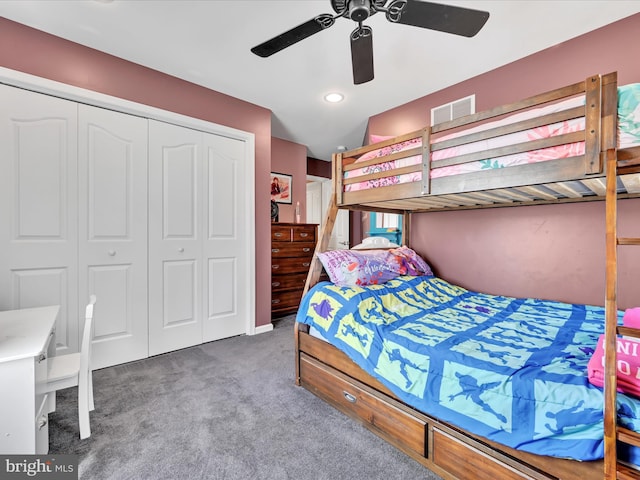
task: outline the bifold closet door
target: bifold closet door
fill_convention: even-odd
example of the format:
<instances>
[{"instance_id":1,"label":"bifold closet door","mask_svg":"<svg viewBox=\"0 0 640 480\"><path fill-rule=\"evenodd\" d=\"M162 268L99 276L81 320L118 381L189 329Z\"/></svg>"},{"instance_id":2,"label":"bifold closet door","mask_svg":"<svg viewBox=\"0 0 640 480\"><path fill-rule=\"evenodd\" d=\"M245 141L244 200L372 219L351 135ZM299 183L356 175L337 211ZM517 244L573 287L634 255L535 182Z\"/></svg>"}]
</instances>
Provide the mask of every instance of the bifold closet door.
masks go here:
<instances>
[{"instance_id":1,"label":"bifold closet door","mask_svg":"<svg viewBox=\"0 0 640 480\"><path fill-rule=\"evenodd\" d=\"M86 105L79 105L79 159L78 163L79 187L78 215L79 221L79 296L81 301L88 300L90 294L95 294L98 300L95 308L92 365L94 369L141 359L148 356L147 273L147 191L148 119Z\"/></svg>"},{"instance_id":2,"label":"bifold closet door","mask_svg":"<svg viewBox=\"0 0 640 480\"><path fill-rule=\"evenodd\" d=\"M246 184L247 159L246 142L239 140L214 134L203 134L203 141L205 152L205 223L203 249L204 263L204 309L203 341L210 341L246 333L247 327L246 320L250 317L249 290L253 288L244 276L250 259L246 221L249 217L245 194Z\"/></svg>"},{"instance_id":3,"label":"bifold closet door","mask_svg":"<svg viewBox=\"0 0 640 480\"><path fill-rule=\"evenodd\" d=\"M56 304L61 306L56 325L56 341L58 354L78 351L78 271L77 264L78 232L77 203L77 103L4 85L0 86L0 309L15 309Z\"/></svg>"},{"instance_id":4,"label":"bifold closet door","mask_svg":"<svg viewBox=\"0 0 640 480\"><path fill-rule=\"evenodd\" d=\"M150 120L149 125L149 354L154 355L202 343L202 262L203 192L204 181L202 157L203 153L201 133L187 128Z\"/></svg>"},{"instance_id":5,"label":"bifold closet door","mask_svg":"<svg viewBox=\"0 0 640 480\"><path fill-rule=\"evenodd\" d=\"M150 120L149 180L149 354L153 355L247 332L249 286L243 284L242 277L249 260L247 234L245 224L247 207L245 197L246 145L244 141Z\"/></svg>"}]
</instances>

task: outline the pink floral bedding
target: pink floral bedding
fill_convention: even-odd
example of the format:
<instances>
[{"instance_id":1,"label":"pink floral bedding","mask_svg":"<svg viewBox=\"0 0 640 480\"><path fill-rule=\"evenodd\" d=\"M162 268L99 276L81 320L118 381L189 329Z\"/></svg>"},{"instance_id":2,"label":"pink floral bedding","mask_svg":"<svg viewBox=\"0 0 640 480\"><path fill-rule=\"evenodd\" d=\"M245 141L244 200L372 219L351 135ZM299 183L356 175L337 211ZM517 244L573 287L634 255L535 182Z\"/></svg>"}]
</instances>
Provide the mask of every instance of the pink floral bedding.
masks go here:
<instances>
[{"instance_id":1,"label":"pink floral bedding","mask_svg":"<svg viewBox=\"0 0 640 480\"><path fill-rule=\"evenodd\" d=\"M438 161L462 155L535 140L542 139L584 130L584 118L578 118L485 140L446 149L433 151L431 155L431 178L436 178L491 169L502 168L530 163L536 163L554 159L567 158L584 154L584 142L579 142L456 165L438 167ZM640 84L633 84L618 88L619 98L619 148L640 145ZM477 127L436 139L437 142L503 125L576 107L584 104L584 97L578 97L555 104L513 115L501 120L481 125ZM394 175L390 172L390 176L346 185L344 191L355 191L403 183L421 181L422 172L399 175ZM345 172L344 178L356 178L360 176L383 171L392 171L402 167L419 164L423 161L421 154ZM388 155L421 146L421 137L368 152L360 157L357 162ZM378 136L378 140L387 138Z\"/></svg>"}]
</instances>

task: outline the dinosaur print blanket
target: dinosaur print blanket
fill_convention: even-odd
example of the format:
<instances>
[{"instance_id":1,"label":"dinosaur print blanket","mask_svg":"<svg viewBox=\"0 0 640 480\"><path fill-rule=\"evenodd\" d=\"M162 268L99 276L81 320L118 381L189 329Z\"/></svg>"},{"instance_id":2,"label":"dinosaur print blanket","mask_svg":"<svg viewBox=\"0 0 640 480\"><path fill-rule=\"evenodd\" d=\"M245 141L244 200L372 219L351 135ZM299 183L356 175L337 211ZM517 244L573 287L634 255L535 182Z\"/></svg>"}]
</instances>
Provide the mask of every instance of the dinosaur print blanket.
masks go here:
<instances>
[{"instance_id":1,"label":"dinosaur print blanket","mask_svg":"<svg viewBox=\"0 0 640 480\"><path fill-rule=\"evenodd\" d=\"M470 291L433 276L415 277L399 277L384 284L364 287L340 287L328 282L322 282L312 288L303 298L296 321L313 326L318 334L344 352L363 369L385 385L407 404L449 423L510 447L538 454L586 460L603 458L603 390L589 383L587 376L587 364L604 329L604 308L533 299L489 295ZM621 425L640 431L640 401L619 394L618 413ZM637 452L630 452L629 458L638 461Z\"/></svg>"}]
</instances>

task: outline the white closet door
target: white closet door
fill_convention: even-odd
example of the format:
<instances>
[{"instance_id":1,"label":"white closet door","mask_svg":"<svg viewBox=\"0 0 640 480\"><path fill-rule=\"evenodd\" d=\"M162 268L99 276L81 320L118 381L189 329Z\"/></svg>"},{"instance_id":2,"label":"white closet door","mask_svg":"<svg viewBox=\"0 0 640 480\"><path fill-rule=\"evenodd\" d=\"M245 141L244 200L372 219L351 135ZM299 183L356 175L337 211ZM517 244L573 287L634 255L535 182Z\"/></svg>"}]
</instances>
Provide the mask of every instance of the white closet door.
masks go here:
<instances>
[{"instance_id":1,"label":"white closet door","mask_svg":"<svg viewBox=\"0 0 640 480\"><path fill-rule=\"evenodd\" d=\"M211 134L202 134L205 152L206 188L207 197L204 248L205 275L203 292L205 317L203 327L203 341L210 341L246 333L246 321L249 315L249 287L246 276L248 257L247 253L246 208L245 182L246 174L246 145L244 141Z\"/></svg>"},{"instance_id":2,"label":"white closet door","mask_svg":"<svg viewBox=\"0 0 640 480\"><path fill-rule=\"evenodd\" d=\"M87 302L90 294L96 294L98 300L95 311L92 365L95 369L148 357L147 295L147 119L86 105L79 105L79 292L80 302Z\"/></svg>"},{"instance_id":3,"label":"white closet door","mask_svg":"<svg viewBox=\"0 0 640 480\"><path fill-rule=\"evenodd\" d=\"M202 343L202 279L203 275L202 252L203 186L202 133L186 128L150 120L149 125L149 354L153 355Z\"/></svg>"},{"instance_id":4,"label":"white closet door","mask_svg":"<svg viewBox=\"0 0 640 480\"><path fill-rule=\"evenodd\" d=\"M77 104L72 102L0 84L0 309L13 309L55 304L59 304L61 308L56 327L56 341L59 353L78 350L77 239Z\"/></svg>"}]
</instances>

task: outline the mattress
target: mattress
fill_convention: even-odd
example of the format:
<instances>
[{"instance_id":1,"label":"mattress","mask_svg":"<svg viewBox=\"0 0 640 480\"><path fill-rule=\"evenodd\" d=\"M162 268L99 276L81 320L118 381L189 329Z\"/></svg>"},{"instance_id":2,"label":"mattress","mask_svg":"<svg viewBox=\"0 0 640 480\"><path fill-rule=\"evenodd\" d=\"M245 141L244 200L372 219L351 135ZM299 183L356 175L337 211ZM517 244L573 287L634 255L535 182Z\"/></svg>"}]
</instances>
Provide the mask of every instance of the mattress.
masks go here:
<instances>
[{"instance_id":1,"label":"mattress","mask_svg":"<svg viewBox=\"0 0 640 480\"><path fill-rule=\"evenodd\" d=\"M431 151L431 178L435 178L533 163L537 163L555 159L568 158L584 154L584 142L578 142L455 165L439 167L438 162L450 158L530 141L548 138L584 130L584 118L577 118L485 140L462 145L455 147ZM640 145L640 84L630 84L618 87L618 148L625 148ZM421 181L422 173L418 172L393 176L393 170L408 166L420 164L422 160L421 154L408 157L355 169L344 173L344 178L348 179L379 172L389 171L390 175L382 178L346 184L345 191L355 191L397 184ZM550 105L509 116L503 119L434 139L432 145L457 137L573 108L584 104L584 96L570 99ZM421 137L368 152L357 159L356 163L419 147L422 143Z\"/></svg>"},{"instance_id":2,"label":"mattress","mask_svg":"<svg viewBox=\"0 0 640 480\"><path fill-rule=\"evenodd\" d=\"M405 403L451 424L510 447L537 454L584 460L603 458L603 390L588 382L587 364L604 329L604 308L534 299L496 296L470 291L433 276L417 277L399 277L384 284L365 287L340 287L328 282L317 283L303 298L296 320L312 327L318 335L344 352L365 371L380 381ZM640 400L622 394L618 396L620 425L640 431ZM636 450L627 458L638 461Z\"/></svg>"}]
</instances>

